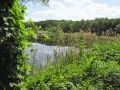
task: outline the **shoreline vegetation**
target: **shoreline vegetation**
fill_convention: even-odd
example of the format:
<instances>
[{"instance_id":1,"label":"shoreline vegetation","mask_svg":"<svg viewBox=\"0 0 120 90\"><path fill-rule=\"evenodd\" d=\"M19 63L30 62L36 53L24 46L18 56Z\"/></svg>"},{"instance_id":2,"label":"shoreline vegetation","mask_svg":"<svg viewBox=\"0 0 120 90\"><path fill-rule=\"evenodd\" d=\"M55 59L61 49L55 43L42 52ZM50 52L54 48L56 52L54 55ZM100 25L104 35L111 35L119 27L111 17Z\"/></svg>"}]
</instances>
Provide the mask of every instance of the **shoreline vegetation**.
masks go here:
<instances>
[{"instance_id":1,"label":"shoreline vegetation","mask_svg":"<svg viewBox=\"0 0 120 90\"><path fill-rule=\"evenodd\" d=\"M94 44L87 52L84 49L86 46L83 39L81 42L79 48L80 53L79 54L75 54L74 51L66 55L66 57L65 57L62 55L56 55L57 58L53 61L53 63L46 64L46 66L43 66L39 68L37 73L35 73L32 75L27 77L24 88L27 88L28 90L32 89L30 90L119 90L120 86L120 42L118 38L117 40L113 41L114 42L108 41L102 42L102 41L95 43Z\"/></svg>"},{"instance_id":2,"label":"shoreline vegetation","mask_svg":"<svg viewBox=\"0 0 120 90\"><path fill-rule=\"evenodd\" d=\"M53 45L70 46L79 46L78 43L79 43L81 38L84 38L88 47L91 47L93 42L101 40L102 41L113 41L118 38L119 38L120 30L120 18L115 18L111 19L105 18L97 18L94 20L83 20L79 21L65 20L48 20L39 22L35 22L29 21L30 22L25 22L25 26L27 27L31 27L35 32L37 35L37 40L32 40L34 43L34 41L36 42L45 44L49 45Z\"/></svg>"},{"instance_id":3,"label":"shoreline vegetation","mask_svg":"<svg viewBox=\"0 0 120 90\"><path fill-rule=\"evenodd\" d=\"M29 90L119 90L120 86L120 38L119 33L116 35L97 35L96 33L88 32L80 31L82 32L63 32L62 30L54 28L48 28L48 30L43 30L37 31L38 40L35 40L39 43L43 43L49 45L73 46L77 47L79 49L79 53L76 53L74 49L69 53L64 55L55 53L54 55L56 58L52 61L54 62L49 62L49 57L46 63L46 65L38 67L40 68L34 69L35 71L30 75L32 76L27 76L25 83L22 88L22 89ZM45 41L40 42L43 37ZM45 39L46 37L47 35L47 39Z\"/></svg>"}]
</instances>

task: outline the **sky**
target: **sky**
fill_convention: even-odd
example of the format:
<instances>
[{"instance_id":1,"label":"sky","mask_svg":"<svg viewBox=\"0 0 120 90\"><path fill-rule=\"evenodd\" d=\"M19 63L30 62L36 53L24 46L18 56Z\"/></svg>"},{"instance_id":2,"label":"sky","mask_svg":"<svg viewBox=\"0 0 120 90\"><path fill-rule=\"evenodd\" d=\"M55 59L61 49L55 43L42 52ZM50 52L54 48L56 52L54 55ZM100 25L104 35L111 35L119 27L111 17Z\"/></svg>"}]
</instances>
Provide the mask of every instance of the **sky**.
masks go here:
<instances>
[{"instance_id":1,"label":"sky","mask_svg":"<svg viewBox=\"0 0 120 90\"><path fill-rule=\"evenodd\" d=\"M49 5L44 5L40 3L36 2L28 2L26 3L27 9L26 13L25 20L32 19L34 21L51 20L72 20L77 21L75 20L80 20L85 19L83 20L92 19L105 17L112 18L120 18L120 0L49 0L51 1L47 4Z\"/></svg>"}]
</instances>

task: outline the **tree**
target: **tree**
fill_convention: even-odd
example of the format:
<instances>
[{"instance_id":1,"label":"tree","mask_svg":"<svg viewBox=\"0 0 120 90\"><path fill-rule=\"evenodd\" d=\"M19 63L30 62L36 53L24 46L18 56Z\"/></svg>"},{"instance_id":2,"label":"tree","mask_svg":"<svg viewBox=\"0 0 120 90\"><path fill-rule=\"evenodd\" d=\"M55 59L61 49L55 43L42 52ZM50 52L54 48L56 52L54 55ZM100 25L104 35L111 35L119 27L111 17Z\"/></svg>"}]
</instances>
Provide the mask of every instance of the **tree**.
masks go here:
<instances>
[{"instance_id":1,"label":"tree","mask_svg":"<svg viewBox=\"0 0 120 90\"><path fill-rule=\"evenodd\" d=\"M25 48L29 45L29 42L27 40L28 35L27 30L26 30L23 22L24 18L25 10L25 6L20 4L21 1L19 0L0 0L0 90L17 90L15 89L19 90L19 87L11 86L15 84L12 83L18 83L23 79L22 75L25 75L25 71L26 71L24 66L24 60L26 60ZM41 1L45 2L48 0L43 0Z\"/></svg>"},{"instance_id":2,"label":"tree","mask_svg":"<svg viewBox=\"0 0 120 90\"><path fill-rule=\"evenodd\" d=\"M63 32L73 32L72 25L70 21L66 21L68 22L63 22L61 26L63 30Z\"/></svg>"}]
</instances>

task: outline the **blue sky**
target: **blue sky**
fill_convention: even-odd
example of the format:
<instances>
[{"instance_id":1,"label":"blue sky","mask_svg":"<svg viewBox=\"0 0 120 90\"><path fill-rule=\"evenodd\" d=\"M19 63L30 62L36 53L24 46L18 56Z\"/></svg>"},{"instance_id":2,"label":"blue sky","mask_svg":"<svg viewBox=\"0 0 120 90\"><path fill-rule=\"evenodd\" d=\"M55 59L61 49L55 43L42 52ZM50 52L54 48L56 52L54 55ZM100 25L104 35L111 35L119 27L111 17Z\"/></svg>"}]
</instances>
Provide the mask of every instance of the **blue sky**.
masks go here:
<instances>
[{"instance_id":1,"label":"blue sky","mask_svg":"<svg viewBox=\"0 0 120 90\"><path fill-rule=\"evenodd\" d=\"M55 20L72 20L91 19L103 17L114 18L120 18L120 0L50 0L49 4L46 6L39 3L33 2L29 2L26 4L27 8L25 19L25 20L32 19L33 21L50 20L50 19Z\"/></svg>"},{"instance_id":2,"label":"blue sky","mask_svg":"<svg viewBox=\"0 0 120 90\"><path fill-rule=\"evenodd\" d=\"M119 6L120 4L120 0L92 0L97 2L100 3L105 3L111 6Z\"/></svg>"}]
</instances>

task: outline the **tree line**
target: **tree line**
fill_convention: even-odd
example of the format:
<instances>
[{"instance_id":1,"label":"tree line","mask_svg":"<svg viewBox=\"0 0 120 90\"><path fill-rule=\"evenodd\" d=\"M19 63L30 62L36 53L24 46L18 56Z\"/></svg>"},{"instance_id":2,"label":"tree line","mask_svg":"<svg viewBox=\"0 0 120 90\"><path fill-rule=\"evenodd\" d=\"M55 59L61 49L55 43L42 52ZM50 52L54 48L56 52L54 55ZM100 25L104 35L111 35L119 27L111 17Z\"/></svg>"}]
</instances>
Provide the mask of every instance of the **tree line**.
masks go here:
<instances>
[{"instance_id":1,"label":"tree line","mask_svg":"<svg viewBox=\"0 0 120 90\"><path fill-rule=\"evenodd\" d=\"M49 30L53 28L53 27L57 29L55 30L61 30L65 33L68 33L81 32L81 31L86 32L96 33L96 35L105 35L114 36L118 34L120 34L120 18L115 18L111 19L105 18L97 18L94 20L85 20L77 21L67 20L69 21L65 20L49 20L37 22L35 22L36 25L41 26L43 30Z\"/></svg>"}]
</instances>

